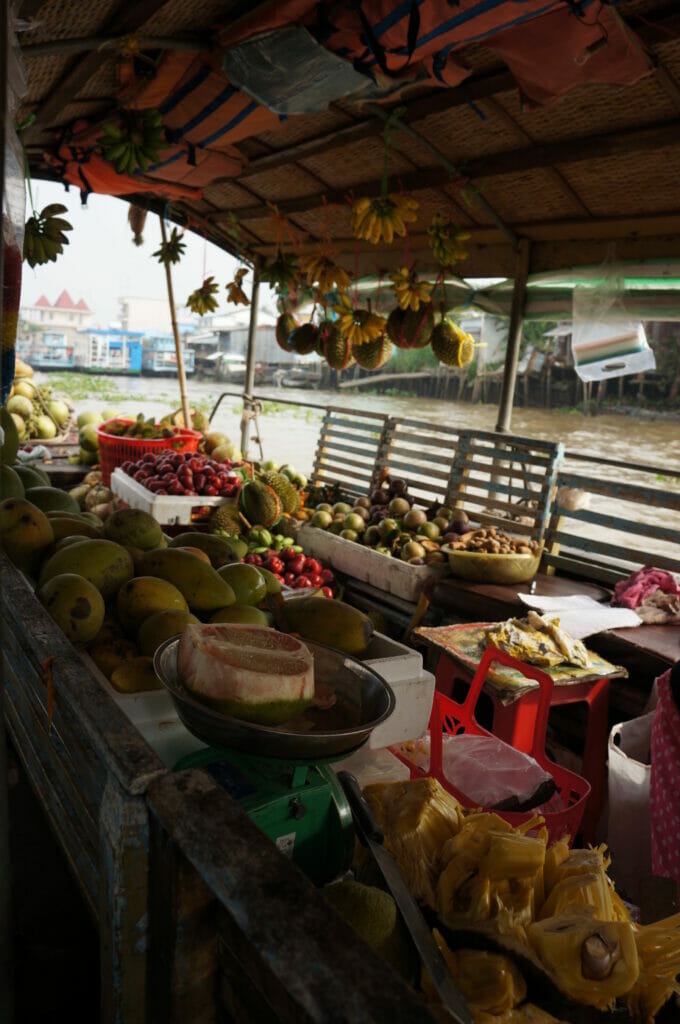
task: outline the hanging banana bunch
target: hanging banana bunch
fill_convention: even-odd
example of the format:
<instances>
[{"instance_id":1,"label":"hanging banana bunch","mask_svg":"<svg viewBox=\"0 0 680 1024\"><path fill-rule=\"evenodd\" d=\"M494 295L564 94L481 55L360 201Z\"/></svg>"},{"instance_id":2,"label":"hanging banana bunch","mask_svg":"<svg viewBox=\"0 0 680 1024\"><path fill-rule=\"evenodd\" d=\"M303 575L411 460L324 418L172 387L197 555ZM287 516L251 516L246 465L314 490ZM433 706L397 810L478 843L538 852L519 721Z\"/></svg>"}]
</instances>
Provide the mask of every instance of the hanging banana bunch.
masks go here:
<instances>
[{"instance_id":1,"label":"hanging banana bunch","mask_svg":"<svg viewBox=\"0 0 680 1024\"><path fill-rule=\"evenodd\" d=\"M437 213L433 217L431 225L428 229L429 242L434 256L443 267L449 266L456 262L467 258L468 254L467 249L464 243L470 238L470 234L459 230L451 220L445 220L441 214Z\"/></svg>"},{"instance_id":2,"label":"hanging banana bunch","mask_svg":"<svg viewBox=\"0 0 680 1024\"><path fill-rule=\"evenodd\" d=\"M330 254L319 254L306 257L301 260L301 271L305 275L308 286L316 285L319 296L324 296L331 292L344 293L350 285L351 281L349 274L333 260Z\"/></svg>"},{"instance_id":3,"label":"hanging banana bunch","mask_svg":"<svg viewBox=\"0 0 680 1024\"><path fill-rule=\"evenodd\" d=\"M72 225L59 215L67 212L67 208L61 204L51 204L43 208L39 214L34 210L32 215L25 224L23 256L31 268L51 262L55 262L58 255L63 252L63 246L69 244L69 240L65 232L72 231Z\"/></svg>"},{"instance_id":4,"label":"hanging banana bunch","mask_svg":"<svg viewBox=\"0 0 680 1024\"><path fill-rule=\"evenodd\" d=\"M433 285L427 282L420 281L415 270L403 267L398 271L390 276L393 283L393 287L399 306L403 310L410 310L417 311L421 304L426 304L430 302Z\"/></svg>"},{"instance_id":5,"label":"hanging banana bunch","mask_svg":"<svg viewBox=\"0 0 680 1024\"><path fill-rule=\"evenodd\" d=\"M279 293L289 293L294 291L300 275L300 267L296 256L291 253L284 253L279 249L274 260L270 263L263 266L260 272L260 280L268 284Z\"/></svg>"},{"instance_id":6,"label":"hanging banana bunch","mask_svg":"<svg viewBox=\"0 0 680 1024\"><path fill-rule=\"evenodd\" d=\"M202 286L191 293L186 301L186 305L192 312L202 316L217 309L218 303L216 296L218 290L218 286L213 277L211 276L204 280Z\"/></svg>"},{"instance_id":7,"label":"hanging banana bunch","mask_svg":"<svg viewBox=\"0 0 680 1024\"><path fill-rule=\"evenodd\" d=\"M113 165L117 173L133 174L136 170L147 171L150 164L158 162L160 151L166 144L161 112L153 108L136 111L122 111L118 122L105 122L102 126L102 135L96 140L102 149L103 157Z\"/></svg>"},{"instance_id":8,"label":"hanging banana bunch","mask_svg":"<svg viewBox=\"0 0 680 1024\"><path fill-rule=\"evenodd\" d=\"M141 246L144 240L142 233L145 225L147 214L147 210L131 202L128 209L128 221L133 233L133 243L137 246Z\"/></svg>"},{"instance_id":9,"label":"hanging banana bunch","mask_svg":"<svg viewBox=\"0 0 680 1024\"><path fill-rule=\"evenodd\" d=\"M185 252L186 245L182 240L182 236L176 227L173 228L167 242L162 242L158 250L152 254L158 261L166 266L178 263Z\"/></svg>"},{"instance_id":10,"label":"hanging banana bunch","mask_svg":"<svg viewBox=\"0 0 680 1024\"><path fill-rule=\"evenodd\" d=\"M376 245L383 241L388 244L392 243L396 235L404 237L406 233L406 224L417 220L418 201L409 196L392 193L386 196L371 199L365 197L356 201L352 206L351 225L355 238L366 240Z\"/></svg>"},{"instance_id":11,"label":"hanging banana bunch","mask_svg":"<svg viewBox=\"0 0 680 1024\"><path fill-rule=\"evenodd\" d=\"M234 277L234 280L226 285L227 295L227 301L234 304L248 306L250 302L242 287L242 282L247 273L247 268L243 267L237 270Z\"/></svg>"},{"instance_id":12,"label":"hanging banana bunch","mask_svg":"<svg viewBox=\"0 0 680 1024\"><path fill-rule=\"evenodd\" d=\"M367 308L353 307L348 297L343 295L339 304L334 307L338 317L337 323L340 330L347 338L352 347L373 341L383 334L386 324L385 318Z\"/></svg>"}]
</instances>

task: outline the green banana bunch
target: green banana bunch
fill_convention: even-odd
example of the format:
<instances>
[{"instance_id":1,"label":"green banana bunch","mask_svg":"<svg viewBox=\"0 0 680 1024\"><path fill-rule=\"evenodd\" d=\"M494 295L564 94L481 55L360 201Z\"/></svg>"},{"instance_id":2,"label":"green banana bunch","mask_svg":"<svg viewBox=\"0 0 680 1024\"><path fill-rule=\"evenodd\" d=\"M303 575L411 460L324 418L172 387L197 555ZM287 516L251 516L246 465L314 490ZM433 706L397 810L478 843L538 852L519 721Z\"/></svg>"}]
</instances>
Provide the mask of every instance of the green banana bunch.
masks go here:
<instances>
[{"instance_id":1,"label":"green banana bunch","mask_svg":"<svg viewBox=\"0 0 680 1024\"><path fill-rule=\"evenodd\" d=\"M297 257L291 253L284 253L279 250L274 260L262 268L260 272L260 280L268 284L278 292L284 293L293 291L300 278L300 269Z\"/></svg>"},{"instance_id":2,"label":"green banana bunch","mask_svg":"<svg viewBox=\"0 0 680 1024\"><path fill-rule=\"evenodd\" d=\"M434 256L443 267L447 267L460 260L467 258L468 253L464 244L470 237L469 233L460 231L454 223L449 220L445 221L441 214L435 214L428 230L429 242Z\"/></svg>"},{"instance_id":3,"label":"green banana bunch","mask_svg":"<svg viewBox=\"0 0 680 1024\"><path fill-rule=\"evenodd\" d=\"M102 126L102 135L96 140L102 149L103 157L113 165L117 173L133 174L137 169L146 172L151 164L158 162L160 151L166 144L161 112L155 109L147 109L136 111L122 111L118 122L105 122Z\"/></svg>"},{"instance_id":4,"label":"green banana bunch","mask_svg":"<svg viewBox=\"0 0 680 1024\"><path fill-rule=\"evenodd\" d=\"M186 244L181 241L182 237L176 227L173 228L167 242L162 242L159 248L152 255L157 258L159 262L165 265L174 264L179 262L186 249Z\"/></svg>"},{"instance_id":5,"label":"green banana bunch","mask_svg":"<svg viewBox=\"0 0 680 1024\"><path fill-rule=\"evenodd\" d=\"M186 306L193 312L201 316L209 312L213 312L218 306L218 302L215 296L218 291L218 286L213 277L211 276L204 280L202 286L191 293L186 301Z\"/></svg>"},{"instance_id":6,"label":"green banana bunch","mask_svg":"<svg viewBox=\"0 0 680 1024\"><path fill-rule=\"evenodd\" d=\"M32 216L28 220L25 225L23 257L32 268L36 266L56 261L58 255L63 252L63 246L70 242L65 232L72 231L72 225L59 215L67 212L67 208L61 204L49 204L38 214L34 211Z\"/></svg>"}]
</instances>

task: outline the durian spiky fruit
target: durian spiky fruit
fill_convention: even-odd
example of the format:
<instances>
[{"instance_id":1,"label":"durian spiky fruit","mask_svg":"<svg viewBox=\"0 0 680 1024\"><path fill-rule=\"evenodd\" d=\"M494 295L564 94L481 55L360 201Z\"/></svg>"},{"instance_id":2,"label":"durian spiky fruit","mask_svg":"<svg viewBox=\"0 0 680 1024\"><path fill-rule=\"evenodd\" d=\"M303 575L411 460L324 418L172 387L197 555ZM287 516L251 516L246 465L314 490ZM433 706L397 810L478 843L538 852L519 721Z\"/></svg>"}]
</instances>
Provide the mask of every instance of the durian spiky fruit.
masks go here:
<instances>
[{"instance_id":1,"label":"durian spiky fruit","mask_svg":"<svg viewBox=\"0 0 680 1024\"><path fill-rule=\"evenodd\" d=\"M431 342L432 351L440 362L446 365L459 368L468 365L474 357L474 342L472 337L451 321L444 319L433 328Z\"/></svg>"},{"instance_id":2,"label":"durian spiky fruit","mask_svg":"<svg viewBox=\"0 0 680 1024\"><path fill-rule=\"evenodd\" d=\"M430 341L434 325L434 312L432 303L424 304L417 310L403 310L399 308L393 310L388 319L386 328L389 339L400 349L418 349L425 348Z\"/></svg>"},{"instance_id":3,"label":"durian spiky fruit","mask_svg":"<svg viewBox=\"0 0 680 1024\"><path fill-rule=\"evenodd\" d=\"M393 345L387 335L382 335L373 341L353 346L352 352L357 363L363 368L369 370L376 370L383 366L389 359L393 350Z\"/></svg>"},{"instance_id":4,"label":"durian spiky fruit","mask_svg":"<svg viewBox=\"0 0 680 1024\"><path fill-rule=\"evenodd\" d=\"M212 533L224 533L232 536L236 536L240 534L242 530L242 523L239 514L238 507L234 504L225 504L217 507L212 514L209 523L209 531Z\"/></svg>"},{"instance_id":5,"label":"durian spiky fruit","mask_svg":"<svg viewBox=\"0 0 680 1024\"><path fill-rule=\"evenodd\" d=\"M297 489L285 475L275 471L269 471L261 476L261 480L268 486L272 488L280 500L284 514L293 514L298 511L300 504L300 497Z\"/></svg>"},{"instance_id":6,"label":"durian spiky fruit","mask_svg":"<svg viewBox=\"0 0 680 1024\"><path fill-rule=\"evenodd\" d=\"M341 332L339 326L332 321L326 320L319 325L319 336L322 347L322 354L331 368L338 370L344 370L352 360L352 347L347 336Z\"/></svg>"},{"instance_id":7,"label":"durian spiky fruit","mask_svg":"<svg viewBox=\"0 0 680 1024\"><path fill-rule=\"evenodd\" d=\"M272 526L279 520L282 510L281 502L275 490L263 482L256 480L244 484L241 493L241 505L245 516L251 524L259 524L266 528Z\"/></svg>"},{"instance_id":8,"label":"durian spiky fruit","mask_svg":"<svg viewBox=\"0 0 680 1024\"><path fill-rule=\"evenodd\" d=\"M293 350L290 341L291 336L299 325L297 321L293 315L289 313L283 313L278 317L276 325L275 334L278 345L284 352L290 352Z\"/></svg>"},{"instance_id":9,"label":"durian spiky fruit","mask_svg":"<svg viewBox=\"0 0 680 1024\"><path fill-rule=\"evenodd\" d=\"M316 348L318 333L318 328L313 323L306 323L296 328L290 336L289 343L293 351L300 355L307 355L313 352Z\"/></svg>"}]
</instances>

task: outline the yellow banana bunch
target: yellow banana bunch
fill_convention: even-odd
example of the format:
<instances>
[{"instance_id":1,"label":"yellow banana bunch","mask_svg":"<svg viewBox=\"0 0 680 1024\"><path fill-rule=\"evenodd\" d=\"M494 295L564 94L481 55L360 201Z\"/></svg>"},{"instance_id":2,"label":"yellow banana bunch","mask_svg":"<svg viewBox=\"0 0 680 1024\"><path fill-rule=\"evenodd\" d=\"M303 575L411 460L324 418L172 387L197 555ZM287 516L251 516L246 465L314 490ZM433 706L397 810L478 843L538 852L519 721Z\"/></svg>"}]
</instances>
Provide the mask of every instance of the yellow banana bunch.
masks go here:
<instances>
[{"instance_id":1,"label":"yellow banana bunch","mask_svg":"<svg viewBox=\"0 0 680 1024\"><path fill-rule=\"evenodd\" d=\"M347 298L335 309L338 315L337 322L340 332L346 336L351 346L360 345L376 339L384 333L386 322L385 318L366 308L353 308Z\"/></svg>"},{"instance_id":2,"label":"yellow banana bunch","mask_svg":"<svg viewBox=\"0 0 680 1024\"><path fill-rule=\"evenodd\" d=\"M434 256L442 266L446 267L456 262L467 258L468 253L464 243L470 238L470 234L459 230L453 222L449 220L445 221L441 214L435 214L428 232L430 243Z\"/></svg>"},{"instance_id":3,"label":"yellow banana bunch","mask_svg":"<svg viewBox=\"0 0 680 1024\"><path fill-rule=\"evenodd\" d=\"M209 312L213 312L219 306L216 297L218 286L212 275L204 280L202 286L190 294L186 302L186 306L193 312L201 316Z\"/></svg>"},{"instance_id":4,"label":"yellow banana bunch","mask_svg":"<svg viewBox=\"0 0 680 1024\"><path fill-rule=\"evenodd\" d=\"M404 267L390 277L393 283L393 289L397 298L399 306L402 310L410 310L417 311L420 307L421 303L426 304L430 302L433 285L427 282L419 281L418 276L414 270Z\"/></svg>"},{"instance_id":5,"label":"yellow banana bunch","mask_svg":"<svg viewBox=\"0 0 680 1024\"><path fill-rule=\"evenodd\" d=\"M350 275L341 267L335 263L329 255L312 255L301 260L301 270L306 276L307 284L312 286L316 283L321 296L334 291L345 292L351 283Z\"/></svg>"},{"instance_id":6,"label":"yellow banana bunch","mask_svg":"<svg viewBox=\"0 0 680 1024\"><path fill-rule=\"evenodd\" d=\"M247 268L242 267L237 270L233 281L226 285L227 293L227 301L234 304L241 304L247 307L250 303L242 287L242 282L247 272Z\"/></svg>"},{"instance_id":7,"label":"yellow banana bunch","mask_svg":"<svg viewBox=\"0 0 680 1024\"><path fill-rule=\"evenodd\" d=\"M406 224L417 219L417 211L419 204L412 197L389 193L388 197L371 199L365 197L356 201L352 206L351 225L354 236L368 241L376 245L383 241L389 245L393 242L395 235L403 237L406 233Z\"/></svg>"}]
</instances>

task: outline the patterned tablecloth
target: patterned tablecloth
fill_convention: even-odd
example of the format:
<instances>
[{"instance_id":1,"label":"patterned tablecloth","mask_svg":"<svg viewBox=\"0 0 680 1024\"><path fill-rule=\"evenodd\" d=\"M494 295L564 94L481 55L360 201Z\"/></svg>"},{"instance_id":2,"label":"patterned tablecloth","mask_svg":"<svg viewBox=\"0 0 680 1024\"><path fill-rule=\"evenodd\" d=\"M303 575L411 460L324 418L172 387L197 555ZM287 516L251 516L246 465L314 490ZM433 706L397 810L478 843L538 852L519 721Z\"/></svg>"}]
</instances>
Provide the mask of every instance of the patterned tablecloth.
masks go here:
<instances>
[{"instance_id":1,"label":"patterned tablecloth","mask_svg":"<svg viewBox=\"0 0 680 1024\"><path fill-rule=\"evenodd\" d=\"M486 647L486 631L495 623L474 623L435 627L421 627L413 634L443 652L447 653L473 674L476 670ZM627 677L627 672L623 667L614 665L588 649L590 664L588 669L569 664L565 664L551 667L537 666L552 678L555 686L575 685L599 680L604 677L615 678ZM525 677L516 669L498 664L491 667L485 685L493 690L493 695L504 704L512 703L529 691L537 687L538 683Z\"/></svg>"}]
</instances>

